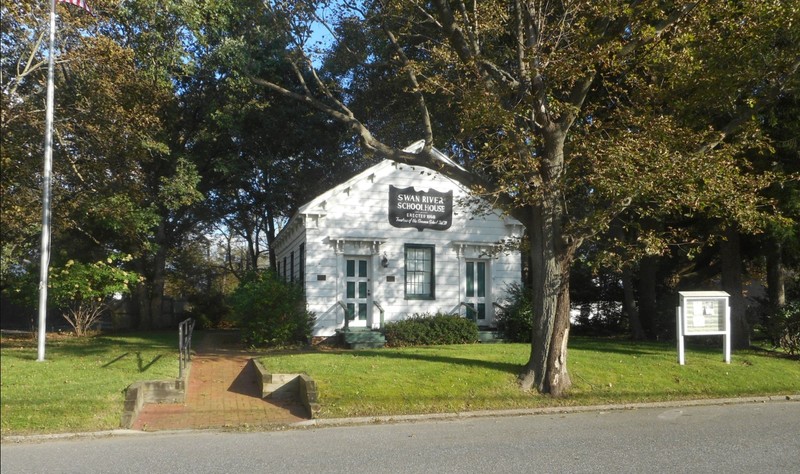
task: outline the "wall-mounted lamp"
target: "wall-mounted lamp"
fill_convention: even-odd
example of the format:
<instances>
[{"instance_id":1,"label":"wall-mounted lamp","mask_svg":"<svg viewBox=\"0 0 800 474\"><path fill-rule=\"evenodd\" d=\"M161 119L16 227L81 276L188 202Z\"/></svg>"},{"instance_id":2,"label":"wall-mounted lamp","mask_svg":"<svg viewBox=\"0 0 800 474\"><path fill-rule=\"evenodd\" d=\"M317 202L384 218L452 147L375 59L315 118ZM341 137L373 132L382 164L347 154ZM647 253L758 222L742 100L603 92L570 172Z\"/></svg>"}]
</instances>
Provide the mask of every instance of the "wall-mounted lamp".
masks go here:
<instances>
[{"instance_id":1,"label":"wall-mounted lamp","mask_svg":"<svg viewBox=\"0 0 800 474\"><path fill-rule=\"evenodd\" d=\"M385 251L381 259L381 265L383 268L387 268L389 265L389 261Z\"/></svg>"}]
</instances>

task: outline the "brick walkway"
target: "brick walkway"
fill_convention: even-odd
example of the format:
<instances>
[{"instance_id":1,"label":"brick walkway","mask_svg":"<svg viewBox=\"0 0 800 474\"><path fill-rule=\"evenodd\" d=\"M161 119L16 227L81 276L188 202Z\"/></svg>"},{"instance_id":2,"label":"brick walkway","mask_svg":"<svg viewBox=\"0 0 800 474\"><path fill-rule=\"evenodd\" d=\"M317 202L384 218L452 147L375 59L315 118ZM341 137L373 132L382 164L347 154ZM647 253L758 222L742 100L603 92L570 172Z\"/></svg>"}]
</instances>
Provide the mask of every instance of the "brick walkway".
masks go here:
<instances>
[{"instance_id":1,"label":"brick walkway","mask_svg":"<svg viewBox=\"0 0 800 474\"><path fill-rule=\"evenodd\" d=\"M299 404L261 399L261 391L256 382L256 368L248 361L255 355L232 348L229 335L215 332L197 333L194 337L201 336L195 348L196 352L192 359L185 404L145 404L133 424L132 429L148 431L191 429L259 427L292 423L307 419L304 407Z\"/></svg>"}]
</instances>

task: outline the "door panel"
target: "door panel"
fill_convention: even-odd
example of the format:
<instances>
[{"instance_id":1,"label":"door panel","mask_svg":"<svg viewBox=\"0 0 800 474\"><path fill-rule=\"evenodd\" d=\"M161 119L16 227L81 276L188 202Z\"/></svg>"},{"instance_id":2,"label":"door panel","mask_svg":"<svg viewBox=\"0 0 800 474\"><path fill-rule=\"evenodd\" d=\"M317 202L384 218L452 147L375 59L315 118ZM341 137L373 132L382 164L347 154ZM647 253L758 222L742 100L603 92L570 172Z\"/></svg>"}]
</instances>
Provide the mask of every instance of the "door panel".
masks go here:
<instances>
[{"instance_id":1,"label":"door panel","mask_svg":"<svg viewBox=\"0 0 800 474\"><path fill-rule=\"evenodd\" d=\"M491 315L487 313L487 270L488 262L481 260L466 260L465 265L465 292L466 314L467 318L479 323L485 323L491 319Z\"/></svg>"},{"instance_id":2,"label":"door panel","mask_svg":"<svg viewBox=\"0 0 800 474\"><path fill-rule=\"evenodd\" d=\"M364 257L345 257L345 290L344 301L346 305L348 313L349 325L356 326L366 326L369 314L369 299L371 295L370 287L369 268L369 259Z\"/></svg>"}]
</instances>

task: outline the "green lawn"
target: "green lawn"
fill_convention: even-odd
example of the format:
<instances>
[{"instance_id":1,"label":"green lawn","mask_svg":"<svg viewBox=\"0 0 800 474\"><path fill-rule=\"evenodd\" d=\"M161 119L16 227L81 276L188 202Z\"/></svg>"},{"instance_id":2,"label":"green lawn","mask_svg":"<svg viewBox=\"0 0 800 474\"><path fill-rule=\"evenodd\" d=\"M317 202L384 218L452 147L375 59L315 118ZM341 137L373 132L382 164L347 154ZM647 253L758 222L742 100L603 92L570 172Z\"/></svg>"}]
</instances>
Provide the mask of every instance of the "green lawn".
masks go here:
<instances>
[{"instance_id":1,"label":"green lawn","mask_svg":"<svg viewBox=\"0 0 800 474\"><path fill-rule=\"evenodd\" d=\"M571 395L564 399L555 399L521 391L516 384L516 377L529 355L530 347L524 344L486 344L352 351L326 351L298 353L276 353L260 359L268 371L275 373L307 373L317 382L321 407L320 417L368 416L477 410L640 402L756 395L800 394L800 362L765 351L751 350L734 352L730 366L722 361L722 349L688 346L685 366L678 366L676 346L666 343L637 343L624 340L595 339L572 337L568 365L573 384Z\"/></svg>"},{"instance_id":2,"label":"green lawn","mask_svg":"<svg viewBox=\"0 0 800 474\"><path fill-rule=\"evenodd\" d=\"M735 351L731 365L723 364L721 349L688 346L685 366L678 366L674 343L636 343L623 340L570 338L569 369L575 386L569 398L555 399L519 390L515 379L531 348L523 344L484 344L353 351L320 350L276 351L260 359L272 373L308 373L317 381L322 409L319 417L365 416L553 406L581 405L757 395L800 394L800 362L766 351ZM46 362L36 362L36 341L29 336L22 338L3 337L0 344L2 435L104 430L118 428L123 404L123 389L137 380L173 378L177 376L177 333L166 332L99 336L90 338L58 337L47 342Z\"/></svg>"},{"instance_id":3,"label":"green lawn","mask_svg":"<svg viewBox=\"0 0 800 474\"><path fill-rule=\"evenodd\" d=\"M119 428L124 396L123 391L131 383L140 380L175 378L178 374L177 332L111 335L82 338L67 336L53 336L46 342L45 361L37 362L37 342L29 335L18 337L3 336L0 346L0 420L3 435L16 434L92 431Z\"/></svg>"}]
</instances>

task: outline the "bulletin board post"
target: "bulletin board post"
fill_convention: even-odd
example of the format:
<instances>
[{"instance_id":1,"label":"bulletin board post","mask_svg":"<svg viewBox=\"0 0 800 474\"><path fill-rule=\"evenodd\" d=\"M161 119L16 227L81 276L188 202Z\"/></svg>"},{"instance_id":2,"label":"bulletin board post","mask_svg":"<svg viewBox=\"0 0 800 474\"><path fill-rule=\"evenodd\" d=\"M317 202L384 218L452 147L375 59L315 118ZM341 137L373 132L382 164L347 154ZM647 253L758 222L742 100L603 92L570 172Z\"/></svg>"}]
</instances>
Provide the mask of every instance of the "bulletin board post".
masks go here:
<instances>
[{"instance_id":1,"label":"bulletin board post","mask_svg":"<svg viewBox=\"0 0 800 474\"><path fill-rule=\"evenodd\" d=\"M723 356L724 362L730 364L731 357L730 346L730 319L729 294L721 291L687 291L679 293L680 304L676 309L676 319L677 329L676 333L678 349L678 361L679 365L685 365L685 346L684 337L689 336L723 335Z\"/></svg>"}]
</instances>

